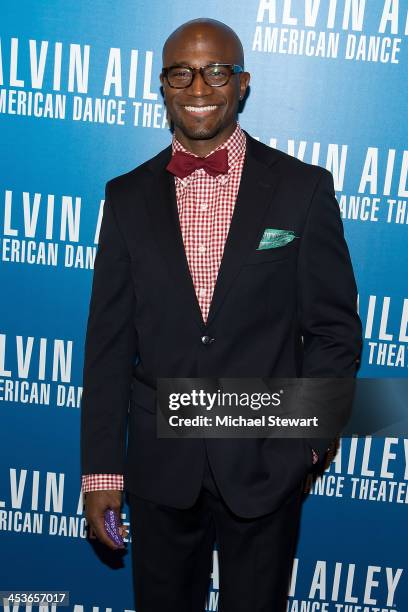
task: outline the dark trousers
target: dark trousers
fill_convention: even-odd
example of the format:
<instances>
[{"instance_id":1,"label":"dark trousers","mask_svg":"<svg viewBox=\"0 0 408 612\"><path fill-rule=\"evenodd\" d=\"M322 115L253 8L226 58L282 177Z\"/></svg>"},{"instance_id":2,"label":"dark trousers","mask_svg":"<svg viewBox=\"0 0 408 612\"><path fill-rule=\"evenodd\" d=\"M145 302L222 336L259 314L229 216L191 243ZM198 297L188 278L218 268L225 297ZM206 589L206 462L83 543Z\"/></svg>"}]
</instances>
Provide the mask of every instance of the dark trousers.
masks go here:
<instances>
[{"instance_id":1,"label":"dark trousers","mask_svg":"<svg viewBox=\"0 0 408 612\"><path fill-rule=\"evenodd\" d=\"M189 509L179 509L157 504L129 494L130 526L132 537L132 554L133 582L137 612L204 612L212 567L214 543L217 543L219 568L219 589L218 612L285 612L290 576L297 538L302 496L302 488L297 489L277 511L252 519L242 518L231 512L223 500L217 487L207 458L201 492L195 504Z\"/></svg>"}]
</instances>

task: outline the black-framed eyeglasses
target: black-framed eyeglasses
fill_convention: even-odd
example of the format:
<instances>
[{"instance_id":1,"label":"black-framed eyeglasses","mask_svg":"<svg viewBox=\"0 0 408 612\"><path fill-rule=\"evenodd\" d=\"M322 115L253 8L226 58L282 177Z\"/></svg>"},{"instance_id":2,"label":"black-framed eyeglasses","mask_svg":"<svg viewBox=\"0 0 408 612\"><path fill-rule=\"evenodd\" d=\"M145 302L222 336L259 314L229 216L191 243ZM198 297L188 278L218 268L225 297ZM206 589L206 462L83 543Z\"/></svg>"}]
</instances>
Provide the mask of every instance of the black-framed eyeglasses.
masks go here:
<instances>
[{"instance_id":1,"label":"black-framed eyeglasses","mask_svg":"<svg viewBox=\"0 0 408 612\"><path fill-rule=\"evenodd\" d=\"M236 64L216 63L212 63L198 68L194 68L190 66L182 65L174 65L162 68L162 74L166 79L170 87L175 88L185 88L190 86L197 72L200 72L203 79L206 84L213 87L219 87L227 84L233 74L236 74L244 71L243 67Z\"/></svg>"}]
</instances>

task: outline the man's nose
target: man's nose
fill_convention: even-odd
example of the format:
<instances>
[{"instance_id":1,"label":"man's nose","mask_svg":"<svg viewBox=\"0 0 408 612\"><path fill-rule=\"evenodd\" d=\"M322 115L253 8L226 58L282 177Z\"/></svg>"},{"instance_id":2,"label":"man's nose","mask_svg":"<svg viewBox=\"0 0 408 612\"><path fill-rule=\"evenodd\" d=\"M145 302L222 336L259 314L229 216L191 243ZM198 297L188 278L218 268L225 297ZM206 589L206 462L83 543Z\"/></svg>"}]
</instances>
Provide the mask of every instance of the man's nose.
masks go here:
<instances>
[{"instance_id":1,"label":"man's nose","mask_svg":"<svg viewBox=\"0 0 408 612\"><path fill-rule=\"evenodd\" d=\"M192 83L190 84L189 88L192 94L197 97L201 96L205 94L211 93L212 89L211 85L206 84L200 72L196 71L193 77Z\"/></svg>"}]
</instances>

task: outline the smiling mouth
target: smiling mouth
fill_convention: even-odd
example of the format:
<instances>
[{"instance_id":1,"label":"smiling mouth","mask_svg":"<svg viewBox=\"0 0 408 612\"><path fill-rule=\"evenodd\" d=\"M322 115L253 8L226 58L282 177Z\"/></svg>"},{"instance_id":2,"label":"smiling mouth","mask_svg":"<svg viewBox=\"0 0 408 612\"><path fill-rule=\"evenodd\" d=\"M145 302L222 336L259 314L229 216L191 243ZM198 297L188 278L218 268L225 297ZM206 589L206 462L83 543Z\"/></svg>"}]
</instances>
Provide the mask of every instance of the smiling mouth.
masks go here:
<instances>
[{"instance_id":1,"label":"smiling mouth","mask_svg":"<svg viewBox=\"0 0 408 612\"><path fill-rule=\"evenodd\" d=\"M199 115L203 114L207 114L212 112L218 108L218 105L196 106L187 105L183 105L183 108L187 111L191 113Z\"/></svg>"}]
</instances>

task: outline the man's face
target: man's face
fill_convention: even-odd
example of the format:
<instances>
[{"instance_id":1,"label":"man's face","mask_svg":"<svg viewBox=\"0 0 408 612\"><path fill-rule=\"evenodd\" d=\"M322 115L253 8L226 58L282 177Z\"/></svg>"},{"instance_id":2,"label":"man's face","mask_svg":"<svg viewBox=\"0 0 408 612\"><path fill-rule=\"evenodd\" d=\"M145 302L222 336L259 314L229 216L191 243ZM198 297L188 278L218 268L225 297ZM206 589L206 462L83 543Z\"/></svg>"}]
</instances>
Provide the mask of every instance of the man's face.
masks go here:
<instances>
[{"instance_id":1,"label":"man's face","mask_svg":"<svg viewBox=\"0 0 408 612\"><path fill-rule=\"evenodd\" d=\"M169 115L174 124L176 132L180 131L186 138L194 140L205 140L217 137L235 125L239 100L244 94L250 78L249 73L241 73L232 75L228 83L220 87L213 87L205 83L200 73L196 73L191 85L183 89L171 88L161 73L160 79L163 86L166 104ZM176 64L186 65L196 68L212 63L240 63L234 43L228 37L215 30L210 29L203 31L187 31L179 36L167 46L163 60L166 67ZM212 107L201 111L193 110L188 107Z\"/></svg>"}]
</instances>

